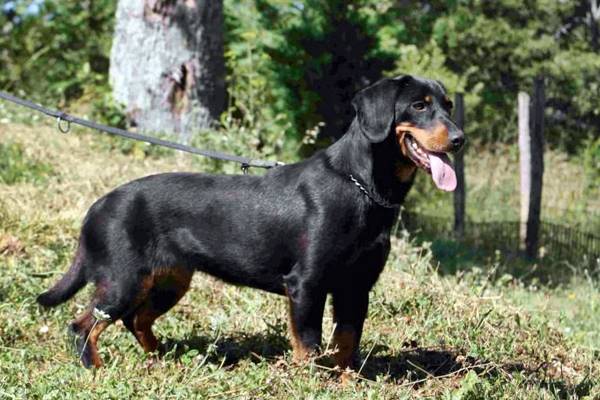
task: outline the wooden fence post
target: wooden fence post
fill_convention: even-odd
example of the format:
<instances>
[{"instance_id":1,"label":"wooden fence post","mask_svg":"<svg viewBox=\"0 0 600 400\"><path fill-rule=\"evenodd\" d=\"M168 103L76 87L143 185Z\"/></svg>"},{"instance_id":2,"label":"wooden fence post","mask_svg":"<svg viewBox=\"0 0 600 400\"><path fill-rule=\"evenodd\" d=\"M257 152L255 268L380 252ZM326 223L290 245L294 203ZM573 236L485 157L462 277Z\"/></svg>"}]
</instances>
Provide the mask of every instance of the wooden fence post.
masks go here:
<instances>
[{"instance_id":1,"label":"wooden fence post","mask_svg":"<svg viewBox=\"0 0 600 400\"><path fill-rule=\"evenodd\" d=\"M518 92L518 126L519 138L518 142L519 146L520 176L520 224L519 235L520 241L519 245L520 249L524 251L526 247L527 223L529 212L529 196L531 184L531 176L530 172L531 164L530 137L530 123L529 119L530 103L530 96L524 92Z\"/></svg>"},{"instance_id":2,"label":"wooden fence post","mask_svg":"<svg viewBox=\"0 0 600 400\"><path fill-rule=\"evenodd\" d=\"M543 139L545 98L544 89L544 81L542 77L537 77L534 83L534 95L533 102L530 108L530 97L526 93L520 92L518 96L519 130L519 144L521 189L520 234L521 249L525 251L525 255L530 259L535 259L538 254L543 171Z\"/></svg>"},{"instance_id":3,"label":"wooden fence post","mask_svg":"<svg viewBox=\"0 0 600 400\"><path fill-rule=\"evenodd\" d=\"M457 179L457 186L454 192L454 233L457 238L462 239L464 232L465 204L466 197L465 192L464 159L463 159L464 149L454 155L454 167ZM455 97L454 118L457 125L462 131L464 128L464 99L462 93L456 93Z\"/></svg>"}]
</instances>

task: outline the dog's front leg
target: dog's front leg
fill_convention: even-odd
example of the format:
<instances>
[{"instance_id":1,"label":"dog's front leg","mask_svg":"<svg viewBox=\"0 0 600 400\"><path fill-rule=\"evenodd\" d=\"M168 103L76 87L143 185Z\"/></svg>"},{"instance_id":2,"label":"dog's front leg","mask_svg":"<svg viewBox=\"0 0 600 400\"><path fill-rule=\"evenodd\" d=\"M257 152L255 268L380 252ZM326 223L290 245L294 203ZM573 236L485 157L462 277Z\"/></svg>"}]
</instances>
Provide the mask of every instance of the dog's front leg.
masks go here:
<instances>
[{"instance_id":1,"label":"dog's front leg","mask_svg":"<svg viewBox=\"0 0 600 400\"><path fill-rule=\"evenodd\" d=\"M357 362L360 358L359 347L365 319L368 311L369 293L383 269L389 253L390 245L388 235L383 233L373 247L364 253L353 265L344 267L346 274L339 274L335 285L332 290L335 329L333 339L335 350L334 358L337 366L343 369L349 368L354 369L358 368ZM348 376L344 374L342 379Z\"/></svg>"},{"instance_id":2,"label":"dog's front leg","mask_svg":"<svg viewBox=\"0 0 600 400\"><path fill-rule=\"evenodd\" d=\"M299 361L306 360L310 355L317 352L321 344L322 326L322 321L326 296L326 292L322 287L320 280L316 280L294 268L292 272L285 277L286 293L289 301L289 322L288 326L291 338L291 342L293 350L294 360Z\"/></svg>"}]
</instances>

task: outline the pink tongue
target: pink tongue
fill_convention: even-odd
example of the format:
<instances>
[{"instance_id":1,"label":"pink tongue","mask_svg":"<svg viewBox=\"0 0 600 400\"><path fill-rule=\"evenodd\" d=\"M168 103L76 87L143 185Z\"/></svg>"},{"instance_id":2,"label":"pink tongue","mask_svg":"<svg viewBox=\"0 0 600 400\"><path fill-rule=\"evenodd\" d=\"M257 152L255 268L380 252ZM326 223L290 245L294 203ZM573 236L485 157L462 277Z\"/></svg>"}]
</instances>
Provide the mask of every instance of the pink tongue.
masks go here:
<instances>
[{"instance_id":1,"label":"pink tongue","mask_svg":"<svg viewBox=\"0 0 600 400\"><path fill-rule=\"evenodd\" d=\"M428 153L430 163L432 178L437 187L445 191L454 191L456 187L457 183L456 175L454 171L450 160L446 154L440 154Z\"/></svg>"}]
</instances>

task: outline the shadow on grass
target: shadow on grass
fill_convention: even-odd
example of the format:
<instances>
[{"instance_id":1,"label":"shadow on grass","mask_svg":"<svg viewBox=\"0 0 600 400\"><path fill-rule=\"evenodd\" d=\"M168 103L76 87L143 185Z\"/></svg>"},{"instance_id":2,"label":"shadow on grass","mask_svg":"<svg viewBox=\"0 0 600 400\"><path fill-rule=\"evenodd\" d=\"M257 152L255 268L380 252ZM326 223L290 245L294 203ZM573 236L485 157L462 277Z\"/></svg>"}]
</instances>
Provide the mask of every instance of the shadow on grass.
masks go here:
<instances>
[{"instance_id":1,"label":"shadow on grass","mask_svg":"<svg viewBox=\"0 0 600 400\"><path fill-rule=\"evenodd\" d=\"M372 350L361 370L361 376L374 382L383 377L392 382L414 383L414 387L418 387L430 379L454 379L461 380L471 370L479 376L491 380L512 378L512 373L521 373L528 383L548 390L560 399L569 399L575 396L582 397L588 395L594 386L594 382L587 378L574 385L547 373L547 366L541 365L533 370L518 362L502 365L466 356L459 351L451 349L421 348L417 347L404 349L397 354L389 354L393 351L387 346L379 345ZM166 346L167 358L182 360L197 357L197 362L206 362L223 366L234 367L243 360L258 362L278 363L283 355L291 349L285 335L277 330L264 333L247 334L235 333L229 336L214 338L203 336L195 336L182 340L167 340ZM328 365L330 361L326 359L318 364Z\"/></svg>"},{"instance_id":2,"label":"shadow on grass","mask_svg":"<svg viewBox=\"0 0 600 400\"><path fill-rule=\"evenodd\" d=\"M454 379L461 380L469 371L473 371L479 376L490 380L501 379L513 379L513 374L517 373L522 374L528 383L549 390L556 398L563 399L581 398L590 394L595 384L588 376L575 385L549 373L548 365L544 364L532 369L519 362L499 364L463 355L459 352L451 349L436 349L420 348L404 349L400 354L386 355L391 350L386 346L376 346L371 353L361 372L364 377L371 380L375 380L380 377L387 377L394 381L400 381L404 384L413 382L415 388L420 386L430 379Z\"/></svg>"},{"instance_id":3,"label":"shadow on grass","mask_svg":"<svg viewBox=\"0 0 600 400\"><path fill-rule=\"evenodd\" d=\"M213 338L205 336L196 336L181 340L168 339L164 345L164 350L168 357L179 360L190 355L203 354L202 358L206 358L204 362L221 364L225 366L232 366L245 359L249 359L257 362L266 359L271 359L279 357L285 354L290 348L288 341L284 334L276 332L270 331L265 333L251 334L237 333L230 336Z\"/></svg>"},{"instance_id":4,"label":"shadow on grass","mask_svg":"<svg viewBox=\"0 0 600 400\"><path fill-rule=\"evenodd\" d=\"M167 339L164 350L167 354L167 358L180 360L186 357L200 355L207 362L227 366L234 366L243 360L275 362L282 356L291 349L287 338L284 334L275 332L253 334L235 333L231 336L215 338L204 336L195 336L182 340ZM450 374L465 368L465 364L457 360L457 353L446 350L417 349L404 351L398 355L385 355L390 349L386 346L375 346L361 371L361 375L367 379L374 380L380 376L387 376L394 380L403 379L415 380L430 376L436 377ZM318 360L319 364L332 366L330 359L326 357ZM475 360L467 360L474 364Z\"/></svg>"},{"instance_id":5,"label":"shadow on grass","mask_svg":"<svg viewBox=\"0 0 600 400\"><path fill-rule=\"evenodd\" d=\"M373 350L370 357L366 362L361 372L367 379L375 380L378 376L389 376L392 380L407 379L411 381L418 380L428 377L438 377L450 374L459 371L465 367L464 363L457 360L457 353L448 350L438 349L425 349L417 348L404 350L400 354L390 355L385 355L390 350L385 346L376 346Z\"/></svg>"},{"instance_id":6,"label":"shadow on grass","mask_svg":"<svg viewBox=\"0 0 600 400\"><path fill-rule=\"evenodd\" d=\"M432 242L431 249L435 258L441 265L441 272L455 273L458 269L462 270L474 263L488 265L501 263L510 266L507 272L516 277L524 273L527 278L534 277L537 282L550 285L565 281L565 270L569 272L567 276L587 271L592 275L600 276L600 266L597 261L600 256L600 238L594 230L589 230L576 226L571 227L545 221L541 221L539 235L539 258L534 262L529 262L520 256L519 221L512 220L494 221L465 221L464 233L458 241L456 239L451 218L405 212L401 216L402 226L417 243Z\"/></svg>"},{"instance_id":7,"label":"shadow on grass","mask_svg":"<svg viewBox=\"0 0 600 400\"><path fill-rule=\"evenodd\" d=\"M434 264L441 275L451 275L477 270L486 275L489 274L488 279L493 282L499 279L506 279L507 274L526 284L532 283L544 285L551 288L570 281L574 276L583 272L566 261L561 261L547 257L532 261L527 260L514 250L496 250L489 246L486 248L455 240L428 237L419 235L414 237L415 245L422 246L427 242L432 255ZM600 271L591 270L587 272L596 278Z\"/></svg>"}]
</instances>

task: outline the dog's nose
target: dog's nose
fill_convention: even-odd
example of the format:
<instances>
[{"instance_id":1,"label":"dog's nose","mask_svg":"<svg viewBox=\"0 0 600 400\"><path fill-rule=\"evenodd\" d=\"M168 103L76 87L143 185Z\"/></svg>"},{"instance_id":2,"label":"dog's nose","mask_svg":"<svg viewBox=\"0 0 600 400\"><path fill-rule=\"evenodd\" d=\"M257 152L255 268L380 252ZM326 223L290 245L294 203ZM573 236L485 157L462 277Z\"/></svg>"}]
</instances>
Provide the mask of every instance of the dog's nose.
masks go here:
<instances>
[{"instance_id":1,"label":"dog's nose","mask_svg":"<svg viewBox=\"0 0 600 400\"><path fill-rule=\"evenodd\" d=\"M465 140L464 136L460 135L462 136L458 136L451 139L451 141L453 148L454 151L457 151L461 149L465 142Z\"/></svg>"}]
</instances>

